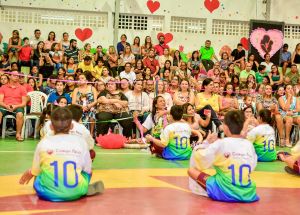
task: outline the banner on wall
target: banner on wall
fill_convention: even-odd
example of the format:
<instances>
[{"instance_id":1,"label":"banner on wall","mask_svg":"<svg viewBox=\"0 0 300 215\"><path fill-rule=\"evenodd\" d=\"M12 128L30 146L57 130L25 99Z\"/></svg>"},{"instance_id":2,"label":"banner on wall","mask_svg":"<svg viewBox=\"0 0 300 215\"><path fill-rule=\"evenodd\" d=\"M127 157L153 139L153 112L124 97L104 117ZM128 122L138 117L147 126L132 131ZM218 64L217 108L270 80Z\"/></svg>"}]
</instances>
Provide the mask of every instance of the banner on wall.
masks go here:
<instances>
[{"instance_id":1,"label":"banner on wall","mask_svg":"<svg viewBox=\"0 0 300 215\"><path fill-rule=\"evenodd\" d=\"M250 20L250 48L249 52L254 54L257 61L260 62L264 61L264 57L267 52L271 55L271 61L279 66L280 55L281 49L283 45L284 41L284 22L278 22L258 20Z\"/></svg>"}]
</instances>

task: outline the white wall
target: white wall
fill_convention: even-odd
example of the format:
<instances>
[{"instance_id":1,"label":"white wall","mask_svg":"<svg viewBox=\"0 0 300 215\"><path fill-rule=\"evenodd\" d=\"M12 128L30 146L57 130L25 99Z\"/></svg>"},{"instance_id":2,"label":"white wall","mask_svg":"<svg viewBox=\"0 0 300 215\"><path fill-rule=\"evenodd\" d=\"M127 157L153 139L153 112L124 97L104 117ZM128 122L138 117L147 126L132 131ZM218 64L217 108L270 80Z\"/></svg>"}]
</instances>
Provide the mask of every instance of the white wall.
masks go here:
<instances>
[{"instance_id":1,"label":"white wall","mask_svg":"<svg viewBox=\"0 0 300 215\"><path fill-rule=\"evenodd\" d=\"M190 52L200 47L206 39L210 39L215 47L217 53L224 44L234 48L243 35L231 36L233 35L220 35L212 34L212 23L213 19L218 19L242 21L248 21L251 19L265 19L264 13L266 6L262 0L220 0L220 7L211 14L204 6L203 0L158 0L161 4L159 9L152 15L146 6L147 0L121 0L120 13L132 14L150 16L160 16L164 17L164 24L163 33L170 32L171 20L172 16L180 17L199 18L203 18L207 19L207 29L205 34L181 33L173 33L174 39L169 45L175 49L180 45L184 45L186 52ZM106 47L113 43L113 35L114 31L113 26L113 13L115 10L115 0L79 0L75 1L71 0L41 0L37 1L33 0L8 0L1 1L4 11L13 7L17 10L33 11L44 10L47 12L58 12L57 7L61 14L72 13L84 15L90 14L95 15L104 13L107 14L107 22L105 28L92 28L94 32L92 37L86 42L90 42L94 46L101 44ZM44 24L31 24L15 22L7 22L0 18L0 31L4 36L4 40L7 41L11 34L12 30L16 29L20 30L22 36L31 36L34 29L38 28L42 30L43 37L46 38L49 31L54 30L60 39L62 33L66 31L70 33L71 38L75 37L74 32L77 27L83 28L87 26L67 26ZM300 18L296 18L299 14L300 8L299 0L272 0L271 11L271 20L278 21L284 21L289 24L300 24ZM152 36L154 43L157 43L156 36L158 32L154 31L142 31L126 30L120 29L118 32L119 36L123 33L127 34L129 43L133 41L134 36L139 35L142 39L147 35ZM297 39L288 39L287 41L292 49L300 41Z\"/></svg>"}]
</instances>

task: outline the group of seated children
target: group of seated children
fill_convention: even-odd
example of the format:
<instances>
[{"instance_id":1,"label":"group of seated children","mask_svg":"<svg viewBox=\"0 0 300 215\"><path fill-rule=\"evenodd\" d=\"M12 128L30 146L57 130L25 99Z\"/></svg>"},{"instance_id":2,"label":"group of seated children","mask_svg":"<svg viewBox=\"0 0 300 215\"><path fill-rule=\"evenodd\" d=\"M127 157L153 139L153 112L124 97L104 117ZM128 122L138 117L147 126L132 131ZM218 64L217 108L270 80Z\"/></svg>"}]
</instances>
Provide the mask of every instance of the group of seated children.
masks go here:
<instances>
[{"instance_id":1,"label":"group of seated children","mask_svg":"<svg viewBox=\"0 0 300 215\"><path fill-rule=\"evenodd\" d=\"M183 116L183 106L173 105L167 119L170 124L163 126L161 121L160 129L154 137L148 134L145 139L151 143L151 151L160 157L170 160L185 160L190 159L190 166L188 170L189 180L189 186L193 193L210 197L214 200L229 202L253 202L259 200L256 191L256 183L250 179L250 175L254 171L258 161L272 161L277 159L274 129L271 126L271 111L263 109L258 112L258 126L254 128L245 136L243 130L245 130L245 114L241 111L231 110L225 115L223 129L226 137L219 140L217 134L209 132L206 138L202 143L202 134L197 130L193 130L188 123L182 120ZM85 127L78 123L82 112L81 108L71 104L68 108L57 107L51 114L51 121L46 122L44 126L44 137L38 145L35 152L32 168L25 172L20 180L21 184L27 183L35 176L34 188L40 198L52 201L67 201L74 200L86 195L95 195L103 192L104 187L101 181L89 185L91 175L92 155L89 151L93 148L93 141ZM278 154L279 158L287 164L286 171L300 174L299 166L300 160L300 144L298 143L290 155L283 153ZM190 143L191 135L198 136L199 144L192 149ZM159 101L159 96L154 102L156 108L164 107L164 103ZM212 167L216 170L216 174L210 175L204 171ZM146 121L145 127L151 128L155 125L149 126ZM149 115L148 121L156 118Z\"/></svg>"}]
</instances>

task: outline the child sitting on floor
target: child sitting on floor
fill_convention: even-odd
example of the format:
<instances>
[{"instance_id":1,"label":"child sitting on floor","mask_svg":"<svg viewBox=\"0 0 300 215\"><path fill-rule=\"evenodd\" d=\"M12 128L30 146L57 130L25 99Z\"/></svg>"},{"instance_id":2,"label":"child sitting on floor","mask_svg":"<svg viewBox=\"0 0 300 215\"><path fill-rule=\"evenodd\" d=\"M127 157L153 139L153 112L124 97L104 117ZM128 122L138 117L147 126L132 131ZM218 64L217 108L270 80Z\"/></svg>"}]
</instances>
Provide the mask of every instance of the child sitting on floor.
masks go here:
<instances>
[{"instance_id":1,"label":"child sitting on floor","mask_svg":"<svg viewBox=\"0 0 300 215\"><path fill-rule=\"evenodd\" d=\"M224 120L224 132L227 137L223 139L217 139L217 134L209 134L206 140L202 144L195 147L190 162L190 166L188 173L190 177L189 182L189 186L193 193L200 195L208 196L214 200L228 202L251 202L256 201L259 199L256 193L256 186L250 177L251 172L255 169L257 162L257 157L252 143L242 137L240 133L241 133L245 119L243 112L234 110L226 113ZM202 171L210 168L214 167L216 174L212 176Z\"/></svg>"},{"instance_id":2,"label":"child sitting on floor","mask_svg":"<svg viewBox=\"0 0 300 215\"><path fill-rule=\"evenodd\" d=\"M291 154L286 153L282 152L279 152L278 155L279 159L287 164L287 165L285 168L285 170L287 173L299 175L300 177L300 141L298 141L298 142L291 150Z\"/></svg>"},{"instance_id":3,"label":"child sitting on floor","mask_svg":"<svg viewBox=\"0 0 300 215\"><path fill-rule=\"evenodd\" d=\"M70 201L78 199L85 195L95 195L103 192L104 188L103 183L99 181L93 184L89 185L91 174L91 167L92 163L88 149L82 138L76 135L68 134L72 126L72 113L67 108L56 108L51 115L51 127L54 131L54 136L50 136L43 139L37 146L34 156L32 168L26 171L21 178L19 182L21 184L26 184L34 177L36 177L33 185L36 192L39 197L45 200L54 201Z\"/></svg>"},{"instance_id":4,"label":"child sitting on floor","mask_svg":"<svg viewBox=\"0 0 300 215\"><path fill-rule=\"evenodd\" d=\"M272 122L271 111L267 109L263 109L259 111L258 115L258 119L259 125L255 127L250 131L248 132L247 137L248 140L253 143L256 153L258 157L258 161L268 162L269 161L273 161L277 159L276 149L276 145L275 132L272 126Z\"/></svg>"},{"instance_id":5,"label":"child sitting on floor","mask_svg":"<svg viewBox=\"0 0 300 215\"><path fill-rule=\"evenodd\" d=\"M152 146L150 147L151 151L165 159L170 160L185 160L190 158L192 150L190 144L190 139L191 133L195 133L195 135L199 135L200 139L203 139L199 131L198 132L191 129L189 125L185 122L182 122L183 110L182 106L175 105L171 107L170 114L170 120L167 121L173 122L166 126L160 136L160 139L157 139L148 134L146 137L147 141L151 142Z\"/></svg>"},{"instance_id":6,"label":"child sitting on floor","mask_svg":"<svg viewBox=\"0 0 300 215\"><path fill-rule=\"evenodd\" d=\"M82 124L80 122L81 117L83 112L81 106L77 105L69 105L67 108L71 111L72 115L72 126L69 132L69 134L77 135L83 138L85 141L87 145L90 150L93 150L95 142L90 133L88 129ZM43 128L44 134L45 137L52 136L54 135L54 131L51 128L51 120L50 120L46 122ZM92 159L95 157L91 157Z\"/></svg>"}]
</instances>

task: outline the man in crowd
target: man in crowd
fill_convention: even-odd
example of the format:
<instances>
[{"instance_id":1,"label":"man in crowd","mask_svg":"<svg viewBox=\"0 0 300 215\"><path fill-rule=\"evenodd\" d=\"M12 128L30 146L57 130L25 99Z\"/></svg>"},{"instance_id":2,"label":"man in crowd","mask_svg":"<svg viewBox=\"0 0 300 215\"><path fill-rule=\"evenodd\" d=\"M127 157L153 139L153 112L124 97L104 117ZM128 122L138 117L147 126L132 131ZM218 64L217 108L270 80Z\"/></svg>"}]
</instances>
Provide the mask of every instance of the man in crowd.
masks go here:
<instances>
[{"instance_id":1,"label":"man in crowd","mask_svg":"<svg viewBox=\"0 0 300 215\"><path fill-rule=\"evenodd\" d=\"M70 41L70 45L68 49L65 50L64 54L65 58L65 62L67 62L67 61L71 56L74 60L74 63L77 64L78 64L79 60L78 62L80 52L78 48L77 47L77 40L75 39L71 39Z\"/></svg>"},{"instance_id":2,"label":"man in crowd","mask_svg":"<svg viewBox=\"0 0 300 215\"><path fill-rule=\"evenodd\" d=\"M250 69L252 68L252 67L251 63L246 63L246 67L245 70L241 71L240 76L239 75L240 82L246 82L248 77L250 74L254 76L255 78L256 76L256 75L254 71Z\"/></svg>"},{"instance_id":3,"label":"man in crowd","mask_svg":"<svg viewBox=\"0 0 300 215\"><path fill-rule=\"evenodd\" d=\"M131 86L136 78L136 75L134 71L132 71L131 65L132 64L128 62L126 63L125 64L125 70L120 73L120 77L121 79L125 78L130 81Z\"/></svg>"},{"instance_id":4,"label":"man in crowd","mask_svg":"<svg viewBox=\"0 0 300 215\"><path fill-rule=\"evenodd\" d=\"M166 43L165 45L165 36L163 35L162 34L159 38L159 44L155 45L155 51L158 56L162 56L164 53L164 49L168 49L169 51L169 47Z\"/></svg>"},{"instance_id":5,"label":"man in crowd","mask_svg":"<svg viewBox=\"0 0 300 215\"><path fill-rule=\"evenodd\" d=\"M36 49L37 47L38 42L40 41L44 41L42 37L41 39L41 31L39 29L35 29L34 34L34 36L30 38L30 47L31 45L32 49Z\"/></svg>"},{"instance_id":6,"label":"man in crowd","mask_svg":"<svg viewBox=\"0 0 300 215\"><path fill-rule=\"evenodd\" d=\"M150 49L149 52L148 56L145 59L144 57L143 63L145 67L146 69L146 67L150 68L151 72L151 76L154 77L158 74L159 68L159 63L155 58L155 53L154 49Z\"/></svg>"},{"instance_id":7,"label":"man in crowd","mask_svg":"<svg viewBox=\"0 0 300 215\"><path fill-rule=\"evenodd\" d=\"M207 71L208 71L213 68L214 63L213 63L212 59L214 58L217 61L219 61L216 55L215 54L213 47L211 47L211 42L210 40L206 40L205 42L205 46L200 48L200 51L202 63L206 70Z\"/></svg>"},{"instance_id":8,"label":"man in crowd","mask_svg":"<svg viewBox=\"0 0 300 215\"><path fill-rule=\"evenodd\" d=\"M243 46L240 42L237 46L237 48L233 50L231 54L232 60L232 62L240 68L240 70L244 70L245 68L245 58L246 54L244 48L243 50Z\"/></svg>"},{"instance_id":9,"label":"man in crowd","mask_svg":"<svg viewBox=\"0 0 300 215\"><path fill-rule=\"evenodd\" d=\"M16 140L19 141L23 141L21 134L24 118L23 120L24 114L24 108L26 105L26 98L27 94L26 90L19 82L19 75L20 75L17 71L13 71L12 73L11 71L10 79L9 83L5 85L0 88L0 123L2 122L2 118L6 115L15 115L16 117Z\"/></svg>"},{"instance_id":10,"label":"man in crowd","mask_svg":"<svg viewBox=\"0 0 300 215\"><path fill-rule=\"evenodd\" d=\"M291 52L288 51L288 44L284 44L282 50L280 58L280 65L282 68L282 72L284 76L286 72L286 70L287 68L291 66Z\"/></svg>"}]
</instances>

